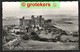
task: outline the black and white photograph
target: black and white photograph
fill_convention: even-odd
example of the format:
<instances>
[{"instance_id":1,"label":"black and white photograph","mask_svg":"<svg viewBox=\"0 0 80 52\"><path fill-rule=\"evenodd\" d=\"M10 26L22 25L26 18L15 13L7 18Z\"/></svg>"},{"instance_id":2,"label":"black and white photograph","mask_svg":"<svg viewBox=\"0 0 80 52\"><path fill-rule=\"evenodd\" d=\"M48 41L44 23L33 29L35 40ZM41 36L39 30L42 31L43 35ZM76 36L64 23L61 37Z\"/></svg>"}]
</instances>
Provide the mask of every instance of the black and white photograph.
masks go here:
<instances>
[{"instance_id":1,"label":"black and white photograph","mask_svg":"<svg viewBox=\"0 0 80 52\"><path fill-rule=\"evenodd\" d=\"M60 1L60 8L54 9L24 9L20 8L20 2L11 2L5 1L7 2L2 2L2 50L79 50L79 21L78 16L79 18L78 13L78 1Z\"/></svg>"}]
</instances>

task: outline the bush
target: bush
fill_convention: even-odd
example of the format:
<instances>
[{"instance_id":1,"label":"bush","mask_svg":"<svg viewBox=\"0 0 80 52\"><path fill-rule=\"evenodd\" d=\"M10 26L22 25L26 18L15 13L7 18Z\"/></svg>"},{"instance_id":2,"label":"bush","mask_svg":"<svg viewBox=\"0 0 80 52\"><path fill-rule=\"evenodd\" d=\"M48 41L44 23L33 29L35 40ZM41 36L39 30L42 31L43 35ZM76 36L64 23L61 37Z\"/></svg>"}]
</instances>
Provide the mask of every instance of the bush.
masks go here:
<instances>
[{"instance_id":1,"label":"bush","mask_svg":"<svg viewBox=\"0 0 80 52\"><path fill-rule=\"evenodd\" d=\"M44 41L48 42L48 39L46 38L40 38L39 41Z\"/></svg>"},{"instance_id":2,"label":"bush","mask_svg":"<svg viewBox=\"0 0 80 52\"><path fill-rule=\"evenodd\" d=\"M2 30L2 36L5 37L3 36L8 36L8 31L7 31L3 29Z\"/></svg>"},{"instance_id":3,"label":"bush","mask_svg":"<svg viewBox=\"0 0 80 52\"><path fill-rule=\"evenodd\" d=\"M31 32L30 35L30 39L37 40L39 39L39 37L36 32Z\"/></svg>"},{"instance_id":4,"label":"bush","mask_svg":"<svg viewBox=\"0 0 80 52\"><path fill-rule=\"evenodd\" d=\"M27 40L29 39L27 35L24 35L22 38L22 39Z\"/></svg>"},{"instance_id":5,"label":"bush","mask_svg":"<svg viewBox=\"0 0 80 52\"><path fill-rule=\"evenodd\" d=\"M3 40L2 38L3 41L2 41L4 45L7 41L6 37L9 35L9 34L7 30L2 29L2 36Z\"/></svg>"},{"instance_id":6,"label":"bush","mask_svg":"<svg viewBox=\"0 0 80 52\"><path fill-rule=\"evenodd\" d=\"M26 34L23 32L16 32L16 34L19 34L17 35L22 34Z\"/></svg>"}]
</instances>

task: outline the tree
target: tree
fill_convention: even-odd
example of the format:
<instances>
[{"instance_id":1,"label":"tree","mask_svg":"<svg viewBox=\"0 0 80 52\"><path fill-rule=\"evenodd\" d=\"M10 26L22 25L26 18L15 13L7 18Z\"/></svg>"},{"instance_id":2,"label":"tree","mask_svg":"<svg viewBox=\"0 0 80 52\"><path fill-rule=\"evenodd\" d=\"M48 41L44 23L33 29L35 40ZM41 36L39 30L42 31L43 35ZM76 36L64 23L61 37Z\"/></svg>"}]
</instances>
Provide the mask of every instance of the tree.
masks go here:
<instances>
[{"instance_id":1,"label":"tree","mask_svg":"<svg viewBox=\"0 0 80 52\"><path fill-rule=\"evenodd\" d=\"M8 37L8 32L6 30L2 29L2 39L4 41L2 41L4 45L7 41L6 40L7 35Z\"/></svg>"},{"instance_id":2,"label":"tree","mask_svg":"<svg viewBox=\"0 0 80 52\"><path fill-rule=\"evenodd\" d=\"M3 29L2 30L2 37L7 36L8 35L8 31L7 31Z\"/></svg>"}]
</instances>

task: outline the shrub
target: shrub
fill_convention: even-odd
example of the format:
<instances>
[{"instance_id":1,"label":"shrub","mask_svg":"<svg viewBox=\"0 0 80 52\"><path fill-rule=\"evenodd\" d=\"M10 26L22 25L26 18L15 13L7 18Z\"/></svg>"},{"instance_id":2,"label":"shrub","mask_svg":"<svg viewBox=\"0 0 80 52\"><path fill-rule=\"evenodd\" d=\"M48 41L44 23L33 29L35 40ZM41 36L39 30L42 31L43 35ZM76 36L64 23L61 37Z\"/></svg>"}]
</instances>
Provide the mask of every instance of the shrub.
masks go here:
<instances>
[{"instance_id":1,"label":"shrub","mask_svg":"<svg viewBox=\"0 0 80 52\"><path fill-rule=\"evenodd\" d=\"M22 34L26 34L23 32L16 32L16 34L19 34L17 35Z\"/></svg>"},{"instance_id":2,"label":"shrub","mask_svg":"<svg viewBox=\"0 0 80 52\"><path fill-rule=\"evenodd\" d=\"M2 29L2 34L3 38L4 36L8 36L8 32L6 30Z\"/></svg>"},{"instance_id":3,"label":"shrub","mask_svg":"<svg viewBox=\"0 0 80 52\"><path fill-rule=\"evenodd\" d=\"M39 39L39 37L36 32L31 32L30 35L30 39L37 40Z\"/></svg>"},{"instance_id":4,"label":"shrub","mask_svg":"<svg viewBox=\"0 0 80 52\"><path fill-rule=\"evenodd\" d=\"M46 38L40 38L39 41L44 41L48 42L48 39Z\"/></svg>"},{"instance_id":5,"label":"shrub","mask_svg":"<svg viewBox=\"0 0 80 52\"><path fill-rule=\"evenodd\" d=\"M27 40L29 39L27 35L24 35L22 38L22 39Z\"/></svg>"}]
</instances>

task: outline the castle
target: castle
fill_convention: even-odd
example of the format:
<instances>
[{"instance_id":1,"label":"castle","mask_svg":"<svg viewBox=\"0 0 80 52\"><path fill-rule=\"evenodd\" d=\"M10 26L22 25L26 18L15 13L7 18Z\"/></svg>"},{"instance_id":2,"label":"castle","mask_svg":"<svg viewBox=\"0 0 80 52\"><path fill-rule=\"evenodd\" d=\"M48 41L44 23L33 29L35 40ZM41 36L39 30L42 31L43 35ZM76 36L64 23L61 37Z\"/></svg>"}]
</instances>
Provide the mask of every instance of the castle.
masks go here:
<instances>
[{"instance_id":1,"label":"castle","mask_svg":"<svg viewBox=\"0 0 80 52\"><path fill-rule=\"evenodd\" d=\"M42 15L36 17L35 18L33 14L31 17L31 19L25 19L25 17L21 18L20 19L20 27L23 29L25 29L26 26L36 26L45 27L47 25L52 23L53 21L51 19L45 20L46 19L42 18Z\"/></svg>"}]
</instances>

